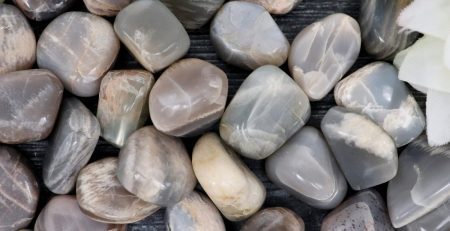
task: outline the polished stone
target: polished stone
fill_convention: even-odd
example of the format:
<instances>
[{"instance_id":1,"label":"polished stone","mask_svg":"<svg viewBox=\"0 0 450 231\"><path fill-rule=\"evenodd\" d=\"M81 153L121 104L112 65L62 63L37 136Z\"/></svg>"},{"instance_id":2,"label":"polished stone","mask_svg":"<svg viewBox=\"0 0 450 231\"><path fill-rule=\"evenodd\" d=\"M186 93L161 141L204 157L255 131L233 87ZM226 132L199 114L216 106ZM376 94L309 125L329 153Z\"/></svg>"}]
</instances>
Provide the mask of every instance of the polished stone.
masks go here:
<instances>
[{"instance_id":1,"label":"polished stone","mask_svg":"<svg viewBox=\"0 0 450 231\"><path fill-rule=\"evenodd\" d=\"M76 0L13 0L15 4L19 7L26 16L31 19L37 21L42 21L47 20L53 18L66 11Z\"/></svg>"},{"instance_id":2,"label":"polished stone","mask_svg":"<svg viewBox=\"0 0 450 231\"><path fill-rule=\"evenodd\" d=\"M444 203L450 199L450 145L431 147L428 145L426 136L421 136L407 146L400 156L399 161L399 171L395 178L389 182L387 193L387 200L390 217L394 226L398 228L408 224L416 220Z\"/></svg>"},{"instance_id":3,"label":"polished stone","mask_svg":"<svg viewBox=\"0 0 450 231\"><path fill-rule=\"evenodd\" d=\"M421 134L425 127L425 117L416 101L405 84L398 79L398 72L396 68L390 64L383 62L374 62L363 67L341 81L335 87L334 94L337 104L367 116L375 122L387 132L394 140L397 147L406 145Z\"/></svg>"},{"instance_id":4,"label":"polished stone","mask_svg":"<svg viewBox=\"0 0 450 231\"><path fill-rule=\"evenodd\" d=\"M104 16L110 16L108 17L116 16L119 12L121 10L131 3L133 1L131 0L83 0L89 12L90 12L97 15Z\"/></svg>"},{"instance_id":5,"label":"polished stone","mask_svg":"<svg viewBox=\"0 0 450 231\"><path fill-rule=\"evenodd\" d=\"M269 13L260 5L252 3L240 1L233 1L227 3L219 10L211 24L211 28L210 32L211 40L219 57L228 63L246 69L255 69L262 66L272 64L270 65L280 66L286 61L290 46L288 41Z\"/></svg>"},{"instance_id":6,"label":"polished stone","mask_svg":"<svg viewBox=\"0 0 450 231\"><path fill-rule=\"evenodd\" d=\"M446 231L450 230L450 200L449 200L437 208L423 216L399 230L403 231Z\"/></svg>"},{"instance_id":7,"label":"polished stone","mask_svg":"<svg viewBox=\"0 0 450 231\"><path fill-rule=\"evenodd\" d=\"M251 73L242 84L227 108L222 118L220 125L220 134L223 139L240 154L246 157L254 159L263 159L269 156L285 143L292 135L304 125L309 118L310 114L310 105L307 97L297 84L286 74L280 69L274 66L267 65L259 68Z\"/></svg>"},{"instance_id":8,"label":"polished stone","mask_svg":"<svg viewBox=\"0 0 450 231\"><path fill-rule=\"evenodd\" d=\"M355 190L359 190L369 188L386 182L390 180L396 175L398 159L395 144L391 137L380 127L366 117L339 106L335 106L327 112L321 123L321 129L333 153L350 186Z\"/></svg>"},{"instance_id":9,"label":"polished stone","mask_svg":"<svg viewBox=\"0 0 450 231\"><path fill-rule=\"evenodd\" d=\"M146 126L133 133L127 140L119 155L119 163L117 172L117 176L121 184L129 191L145 201L162 206L167 206L176 203L185 197L195 188L196 181L189 156L181 140L164 134L157 130L152 126Z\"/></svg>"},{"instance_id":10,"label":"polished stone","mask_svg":"<svg viewBox=\"0 0 450 231\"><path fill-rule=\"evenodd\" d=\"M76 178L79 172L88 162L95 148L100 135L100 126L95 116L76 98L68 98L63 101L58 118L58 120L49 142L49 148L44 158L42 167L44 183L49 190L57 194L68 194L74 187L76 182Z\"/></svg>"},{"instance_id":11,"label":"polished stone","mask_svg":"<svg viewBox=\"0 0 450 231\"><path fill-rule=\"evenodd\" d=\"M187 29L198 29L205 25L214 15L217 12L224 2L224 0L185 0L181 1L177 0L161 0L172 12L184 26Z\"/></svg>"},{"instance_id":12,"label":"polished stone","mask_svg":"<svg viewBox=\"0 0 450 231\"><path fill-rule=\"evenodd\" d=\"M355 62L359 54L361 46L361 38L359 25L352 17L339 13L333 14L317 22L310 25L301 31L293 41L289 57L289 69L295 80L302 88L312 101L318 101L325 97L333 88Z\"/></svg>"},{"instance_id":13,"label":"polished stone","mask_svg":"<svg viewBox=\"0 0 450 231\"><path fill-rule=\"evenodd\" d=\"M385 204L381 196L375 191L372 190L368 191L363 191L351 197L345 201L324 218L321 229L323 231L339 230L360 231L372 230L375 231L394 231L387 213Z\"/></svg>"},{"instance_id":14,"label":"polished stone","mask_svg":"<svg viewBox=\"0 0 450 231\"><path fill-rule=\"evenodd\" d=\"M91 163L81 170L77 178L76 193L78 203L82 211L90 218L99 222L115 224L123 224L132 223L141 220L157 211L159 207L150 203L141 200L126 190L120 183L117 178L116 174L118 166L118 159L114 157L110 157Z\"/></svg>"},{"instance_id":15,"label":"polished stone","mask_svg":"<svg viewBox=\"0 0 450 231\"><path fill-rule=\"evenodd\" d=\"M149 93L155 81L153 75L149 72L141 70L115 70L107 73L101 82L97 112L97 116L102 130L101 134L105 140L117 147L122 147L129 135L144 125L149 117L148 102Z\"/></svg>"},{"instance_id":16,"label":"polished stone","mask_svg":"<svg viewBox=\"0 0 450 231\"><path fill-rule=\"evenodd\" d=\"M256 3L262 5L269 13L274 14L286 14L293 10L302 0L244 0L244 1Z\"/></svg>"},{"instance_id":17,"label":"polished stone","mask_svg":"<svg viewBox=\"0 0 450 231\"><path fill-rule=\"evenodd\" d=\"M106 20L98 16L82 12L70 12L62 15L53 20L44 30L39 39L37 47L37 62L39 67L48 69L54 72L62 81L66 89L77 96L86 97L94 96L99 93L100 83L106 72L110 69L114 62L118 53L120 44L110 23Z\"/></svg>"},{"instance_id":18,"label":"polished stone","mask_svg":"<svg viewBox=\"0 0 450 231\"><path fill-rule=\"evenodd\" d=\"M58 112L63 93L63 86L56 76L47 70L34 70L18 71L0 75L0 103L1 107L0 114L0 143L14 144L40 140L47 138L53 128Z\"/></svg>"},{"instance_id":19,"label":"polished stone","mask_svg":"<svg viewBox=\"0 0 450 231\"><path fill-rule=\"evenodd\" d=\"M303 128L290 139L285 144L266 160L266 173L269 179L278 186L284 189L293 196L314 207L322 209L332 209L342 202L347 192L347 183L332 154L322 134L316 128L307 126Z\"/></svg>"},{"instance_id":20,"label":"polished stone","mask_svg":"<svg viewBox=\"0 0 450 231\"><path fill-rule=\"evenodd\" d=\"M190 47L190 40L188 35L182 25L164 4L156 0L147 0L145 1L136 1L124 8L117 16L114 23L114 28L120 39L139 62L142 65L148 70L152 72L160 71L185 55Z\"/></svg>"},{"instance_id":21,"label":"polished stone","mask_svg":"<svg viewBox=\"0 0 450 231\"><path fill-rule=\"evenodd\" d=\"M32 67L36 58L36 39L33 31L23 14L14 6L0 3L0 74L2 74L13 71L28 69Z\"/></svg>"},{"instance_id":22,"label":"polished stone","mask_svg":"<svg viewBox=\"0 0 450 231\"><path fill-rule=\"evenodd\" d=\"M305 226L303 220L292 211L286 208L278 207L274 207L272 208L268 208L260 211L247 220L240 230L241 231L301 231L305 231Z\"/></svg>"},{"instance_id":23,"label":"polished stone","mask_svg":"<svg viewBox=\"0 0 450 231\"><path fill-rule=\"evenodd\" d=\"M222 217L217 209L208 197L200 193L193 191L181 201L171 206L166 209L166 222L167 230L174 231L226 231Z\"/></svg>"},{"instance_id":24,"label":"polished stone","mask_svg":"<svg viewBox=\"0 0 450 231\"><path fill-rule=\"evenodd\" d=\"M199 59L184 59L170 66L159 78L150 94L149 101L150 114L154 125L157 129L167 134L174 136L189 136L198 134L207 129L217 121L222 115L224 111L228 92L228 80L226 74L220 69L214 65Z\"/></svg>"},{"instance_id":25,"label":"polished stone","mask_svg":"<svg viewBox=\"0 0 450 231\"><path fill-rule=\"evenodd\" d=\"M16 151L10 147L0 146L0 227L0 231L6 231L17 230L26 227L32 220L37 206L39 195L39 191L38 184L32 172L28 167L23 157Z\"/></svg>"},{"instance_id":26,"label":"polished stone","mask_svg":"<svg viewBox=\"0 0 450 231\"><path fill-rule=\"evenodd\" d=\"M211 133L207 133L200 138L195 145L193 152L192 161L194 172L200 184L208 196L227 219L231 221L238 221L246 219L259 210L265 199L266 191L262 183L228 146L222 143L218 135Z\"/></svg>"}]
</instances>

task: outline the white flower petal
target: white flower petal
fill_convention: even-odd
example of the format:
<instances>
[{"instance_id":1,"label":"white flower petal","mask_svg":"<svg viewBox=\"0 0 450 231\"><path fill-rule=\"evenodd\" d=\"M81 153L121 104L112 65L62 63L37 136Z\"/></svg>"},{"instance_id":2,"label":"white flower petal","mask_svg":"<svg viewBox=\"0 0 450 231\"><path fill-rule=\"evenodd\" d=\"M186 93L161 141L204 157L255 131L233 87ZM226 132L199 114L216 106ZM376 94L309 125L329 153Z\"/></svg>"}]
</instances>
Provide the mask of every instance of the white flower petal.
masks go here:
<instances>
[{"instance_id":1,"label":"white flower petal","mask_svg":"<svg viewBox=\"0 0 450 231\"><path fill-rule=\"evenodd\" d=\"M426 106L427 130L428 142L430 146L437 146L444 145L450 142L450 107L448 106L450 101L450 94L437 91L430 90L428 92Z\"/></svg>"}]
</instances>

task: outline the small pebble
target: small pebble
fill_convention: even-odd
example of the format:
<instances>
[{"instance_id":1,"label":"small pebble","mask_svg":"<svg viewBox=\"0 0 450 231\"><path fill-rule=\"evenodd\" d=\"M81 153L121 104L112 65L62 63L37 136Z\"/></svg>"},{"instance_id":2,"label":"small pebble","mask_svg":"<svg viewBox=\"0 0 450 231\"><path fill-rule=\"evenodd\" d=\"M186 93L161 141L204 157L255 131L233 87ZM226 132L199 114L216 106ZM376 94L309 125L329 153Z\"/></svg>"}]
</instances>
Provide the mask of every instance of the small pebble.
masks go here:
<instances>
[{"instance_id":1,"label":"small pebble","mask_svg":"<svg viewBox=\"0 0 450 231\"><path fill-rule=\"evenodd\" d=\"M31 19L37 21L42 21L50 19L55 17L67 10L76 0L13 0L15 4L19 7L26 16Z\"/></svg>"},{"instance_id":2,"label":"small pebble","mask_svg":"<svg viewBox=\"0 0 450 231\"><path fill-rule=\"evenodd\" d=\"M167 6L178 19L182 23L186 29L198 29L205 25L214 15L217 12L224 2L224 0L185 0L181 1L177 0L161 0L162 3Z\"/></svg>"},{"instance_id":3,"label":"small pebble","mask_svg":"<svg viewBox=\"0 0 450 231\"><path fill-rule=\"evenodd\" d=\"M268 208L260 211L247 220L243 227L239 231L305 231L305 226L303 220L292 211L286 208L278 207L274 207L272 208Z\"/></svg>"},{"instance_id":4,"label":"small pebble","mask_svg":"<svg viewBox=\"0 0 450 231\"><path fill-rule=\"evenodd\" d=\"M116 16L119 12L120 11L132 2L132 0L83 0L89 12L101 16L110 16L108 17Z\"/></svg>"},{"instance_id":5,"label":"small pebble","mask_svg":"<svg viewBox=\"0 0 450 231\"><path fill-rule=\"evenodd\" d=\"M293 10L296 6L302 2L302 0L244 0L244 1L256 3L262 5L269 13L274 14L286 14Z\"/></svg>"}]
</instances>

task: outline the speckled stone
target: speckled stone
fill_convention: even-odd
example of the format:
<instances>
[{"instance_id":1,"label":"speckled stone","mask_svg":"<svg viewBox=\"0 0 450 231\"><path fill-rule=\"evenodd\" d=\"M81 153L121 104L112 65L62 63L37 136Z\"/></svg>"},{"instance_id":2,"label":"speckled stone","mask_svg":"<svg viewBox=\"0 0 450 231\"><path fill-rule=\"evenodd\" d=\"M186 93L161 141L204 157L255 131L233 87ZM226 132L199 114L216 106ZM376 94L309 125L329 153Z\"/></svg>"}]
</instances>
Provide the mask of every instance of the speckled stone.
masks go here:
<instances>
[{"instance_id":1,"label":"speckled stone","mask_svg":"<svg viewBox=\"0 0 450 231\"><path fill-rule=\"evenodd\" d=\"M256 3L262 5L269 13L274 14L286 14L293 10L302 0L243 0L246 1Z\"/></svg>"},{"instance_id":2,"label":"speckled stone","mask_svg":"<svg viewBox=\"0 0 450 231\"><path fill-rule=\"evenodd\" d=\"M446 231L450 230L450 200L444 203L444 204L423 216L415 221L400 229L400 231L419 231L417 230L424 231Z\"/></svg>"},{"instance_id":3,"label":"speckled stone","mask_svg":"<svg viewBox=\"0 0 450 231\"><path fill-rule=\"evenodd\" d=\"M89 12L90 12L97 15L104 16L116 16L119 12L121 10L131 3L133 1L131 0L83 0Z\"/></svg>"},{"instance_id":4,"label":"speckled stone","mask_svg":"<svg viewBox=\"0 0 450 231\"><path fill-rule=\"evenodd\" d=\"M228 63L239 67L252 70L265 65L271 65L280 66L286 61L290 46L288 41L271 16L263 7L257 4L243 1L232 1L227 3L219 10L211 24L211 28L210 32L211 40L219 57Z\"/></svg>"},{"instance_id":5,"label":"speckled stone","mask_svg":"<svg viewBox=\"0 0 450 231\"><path fill-rule=\"evenodd\" d=\"M220 69L214 65L199 59L184 59L170 66L158 79L150 94L149 103L150 113L154 126L159 130L167 134L174 136L190 136L198 134L207 129L216 122L222 115L224 111L228 92L228 80L226 74Z\"/></svg>"},{"instance_id":6,"label":"speckled stone","mask_svg":"<svg viewBox=\"0 0 450 231\"><path fill-rule=\"evenodd\" d=\"M162 3L164 3L187 29L198 29L205 25L214 15L224 2L224 0L185 0L181 1L177 0L161 0Z\"/></svg>"},{"instance_id":7,"label":"speckled stone","mask_svg":"<svg viewBox=\"0 0 450 231\"><path fill-rule=\"evenodd\" d=\"M272 208L268 208L260 211L247 220L240 230L241 231L301 231L305 231L305 226L303 220L292 211L286 208L278 207L274 207Z\"/></svg>"},{"instance_id":8,"label":"speckled stone","mask_svg":"<svg viewBox=\"0 0 450 231\"><path fill-rule=\"evenodd\" d=\"M76 0L13 0L15 4L19 7L26 16L31 19L37 21L41 21L50 19L55 17L67 10Z\"/></svg>"}]
</instances>

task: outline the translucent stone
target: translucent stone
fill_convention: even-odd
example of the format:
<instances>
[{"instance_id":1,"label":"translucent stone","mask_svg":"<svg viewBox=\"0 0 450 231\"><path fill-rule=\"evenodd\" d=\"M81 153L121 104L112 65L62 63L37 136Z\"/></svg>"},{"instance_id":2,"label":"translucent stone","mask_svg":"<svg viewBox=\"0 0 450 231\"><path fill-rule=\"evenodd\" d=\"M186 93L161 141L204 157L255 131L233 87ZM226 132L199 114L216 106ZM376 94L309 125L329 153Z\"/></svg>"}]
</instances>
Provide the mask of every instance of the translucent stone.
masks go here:
<instances>
[{"instance_id":1,"label":"translucent stone","mask_svg":"<svg viewBox=\"0 0 450 231\"><path fill-rule=\"evenodd\" d=\"M425 231L446 231L450 230L450 200L449 200L443 204L439 207L428 213L420 218L400 229L402 231L418 231L416 230Z\"/></svg>"},{"instance_id":2,"label":"translucent stone","mask_svg":"<svg viewBox=\"0 0 450 231\"><path fill-rule=\"evenodd\" d=\"M282 231L304 231L305 229L303 220L292 211L286 208L278 207L274 207L272 208L268 208L260 211L247 220L240 230L241 231Z\"/></svg>"},{"instance_id":3,"label":"translucent stone","mask_svg":"<svg viewBox=\"0 0 450 231\"><path fill-rule=\"evenodd\" d=\"M161 2L165 4L180 21L186 29L198 29L205 25L214 15L217 12L224 2L224 0L185 0L181 1L177 0L161 0Z\"/></svg>"},{"instance_id":4,"label":"translucent stone","mask_svg":"<svg viewBox=\"0 0 450 231\"><path fill-rule=\"evenodd\" d=\"M37 21L42 21L50 19L55 17L67 10L76 0L13 0L15 4L19 7L26 16L31 19Z\"/></svg>"}]
</instances>

